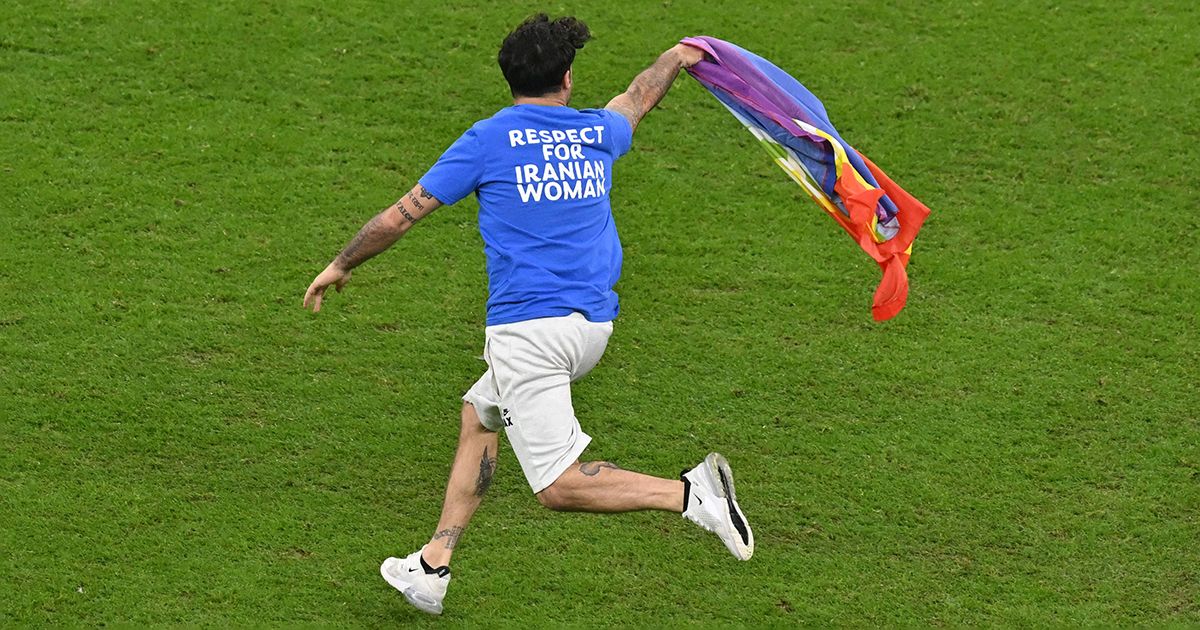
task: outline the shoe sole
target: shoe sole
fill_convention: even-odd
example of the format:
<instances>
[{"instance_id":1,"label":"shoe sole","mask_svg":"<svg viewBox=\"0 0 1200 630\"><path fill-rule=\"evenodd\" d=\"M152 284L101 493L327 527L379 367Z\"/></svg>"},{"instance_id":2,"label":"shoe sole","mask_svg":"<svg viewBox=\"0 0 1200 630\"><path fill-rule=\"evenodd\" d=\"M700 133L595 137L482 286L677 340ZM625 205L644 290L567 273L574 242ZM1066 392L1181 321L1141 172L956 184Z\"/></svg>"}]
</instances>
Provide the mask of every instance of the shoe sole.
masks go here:
<instances>
[{"instance_id":1,"label":"shoe sole","mask_svg":"<svg viewBox=\"0 0 1200 630\"><path fill-rule=\"evenodd\" d=\"M730 549L739 560L748 560L752 557L754 550L754 539L752 530L736 499L736 492L732 472L727 460L718 453L712 453L705 459L706 471L710 476L713 486L720 489L723 496L727 501L731 516L728 519L728 526L735 531L739 531L732 515L736 515L745 531L745 543L739 540L735 541L735 549Z\"/></svg>"},{"instance_id":2,"label":"shoe sole","mask_svg":"<svg viewBox=\"0 0 1200 630\"><path fill-rule=\"evenodd\" d=\"M443 607L440 602L435 601L417 590L413 584L393 575L387 571L388 562L399 559L389 558L380 566L380 574L387 583L401 593L410 604L422 611L434 615L442 614Z\"/></svg>"}]
</instances>

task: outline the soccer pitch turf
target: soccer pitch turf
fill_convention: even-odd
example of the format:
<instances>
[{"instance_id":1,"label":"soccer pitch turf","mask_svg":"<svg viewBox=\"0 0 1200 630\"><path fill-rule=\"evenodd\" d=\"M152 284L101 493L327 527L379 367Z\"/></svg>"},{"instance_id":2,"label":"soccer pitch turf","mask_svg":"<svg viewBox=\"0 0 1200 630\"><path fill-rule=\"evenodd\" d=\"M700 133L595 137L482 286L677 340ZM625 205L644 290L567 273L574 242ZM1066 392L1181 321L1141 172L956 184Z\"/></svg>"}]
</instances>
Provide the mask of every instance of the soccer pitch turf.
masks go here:
<instances>
[{"instance_id":1,"label":"soccer pitch turf","mask_svg":"<svg viewBox=\"0 0 1200 630\"><path fill-rule=\"evenodd\" d=\"M233 2L9 2L0 4L0 288L0 625L186 624L379 626L396 623L611 625L1200 625L1200 284L1198 167L1200 163L1200 5L1191 2L647 3ZM763 153L750 136L699 84L682 76L614 170L613 205L625 248L621 315L604 361L574 392L593 458L668 477L715 449L729 457L758 543L753 561L736 563L715 538L672 514L558 515L538 506L503 440L496 480L458 550L444 618L434 621L411 608L378 577L378 562L421 545L435 524L457 433L458 398L480 373L486 282L473 198L432 214L387 253L371 261L315 316L299 308L305 286L366 219L402 194L465 128L508 103L494 54L507 30L535 9L580 16L596 35L575 61L576 107L600 107L681 36L712 34L763 55L799 78L823 100L842 135L934 211L914 247L909 307L884 325L869 319L878 268Z\"/></svg>"}]
</instances>

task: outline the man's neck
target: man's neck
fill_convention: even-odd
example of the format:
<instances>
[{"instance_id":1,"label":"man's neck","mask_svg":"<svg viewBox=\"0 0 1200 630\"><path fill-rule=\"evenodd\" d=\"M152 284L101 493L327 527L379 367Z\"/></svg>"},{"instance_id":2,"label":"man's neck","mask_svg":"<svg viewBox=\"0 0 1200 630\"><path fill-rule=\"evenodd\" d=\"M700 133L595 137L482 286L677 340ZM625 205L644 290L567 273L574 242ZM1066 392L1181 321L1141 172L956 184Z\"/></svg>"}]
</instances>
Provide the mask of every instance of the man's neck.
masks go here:
<instances>
[{"instance_id":1,"label":"man's neck","mask_svg":"<svg viewBox=\"0 0 1200 630\"><path fill-rule=\"evenodd\" d=\"M523 96L515 97L513 101L514 105L521 105L525 104L549 106L567 106L567 96L562 92L536 97L527 97Z\"/></svg>"}]
</instances>

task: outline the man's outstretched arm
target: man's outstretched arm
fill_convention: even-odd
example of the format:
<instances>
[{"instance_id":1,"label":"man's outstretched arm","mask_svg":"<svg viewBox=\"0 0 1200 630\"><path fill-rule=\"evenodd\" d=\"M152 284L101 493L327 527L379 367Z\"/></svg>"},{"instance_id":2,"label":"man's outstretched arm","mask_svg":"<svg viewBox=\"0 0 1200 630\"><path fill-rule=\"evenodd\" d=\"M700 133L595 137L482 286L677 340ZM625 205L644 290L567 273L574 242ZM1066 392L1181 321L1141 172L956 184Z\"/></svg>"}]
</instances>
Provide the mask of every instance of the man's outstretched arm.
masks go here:
<instances>
[{"instance_id":1,"label":"man's outstretched arm","mask_svg":"<svg viewBox=\"0 0 1200 630\"><path fill-rule=\"evenodd\" d=\"M303 306L318 313L326 289L332 285L340 292L351 276L351 270L390 247L419 220L443 204L419 184L394 204L381 212L366 223L338 256L313 280L304 296Z\"/></svg>"},{"instance_id":2,"label":"man's outstretched arm","mask_svg":"<svg viewBox=\"0 0 1200 630\"><path fill-rule=\"evenodd\" d=\"M682 44L678 44L659 56L655 63L638 75L625 92L615 97L606 105L606 109L612 110L622 114L628 119L634 131L642 118L661 101L681 69L690 67L704 58L704 53L700 49Z\"/></svg>"}]
</instances>

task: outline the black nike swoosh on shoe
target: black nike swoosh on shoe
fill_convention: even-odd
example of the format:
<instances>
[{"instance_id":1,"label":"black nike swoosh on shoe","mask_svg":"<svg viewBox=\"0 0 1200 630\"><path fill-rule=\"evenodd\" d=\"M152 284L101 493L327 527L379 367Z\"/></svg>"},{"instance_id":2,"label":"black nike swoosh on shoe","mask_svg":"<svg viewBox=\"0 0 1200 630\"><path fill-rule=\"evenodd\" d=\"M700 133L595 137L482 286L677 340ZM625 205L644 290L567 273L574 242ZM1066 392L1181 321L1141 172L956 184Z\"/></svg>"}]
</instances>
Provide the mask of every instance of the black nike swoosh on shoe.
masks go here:
<instances>
[{"instance_id":1,"label":"black nike swoosh on shoe","mask_svg":"<svg viewBox=\"0 0 1200 630\"><path fill-rule=\"evenodd\" d=\"M746 526L742 520L735 505L729 486L729 482L723 470L718 469L721 483L726 495L727 503L732 523L745 545L749 545L749 538Z\"/></svg>"}]
</instances>

